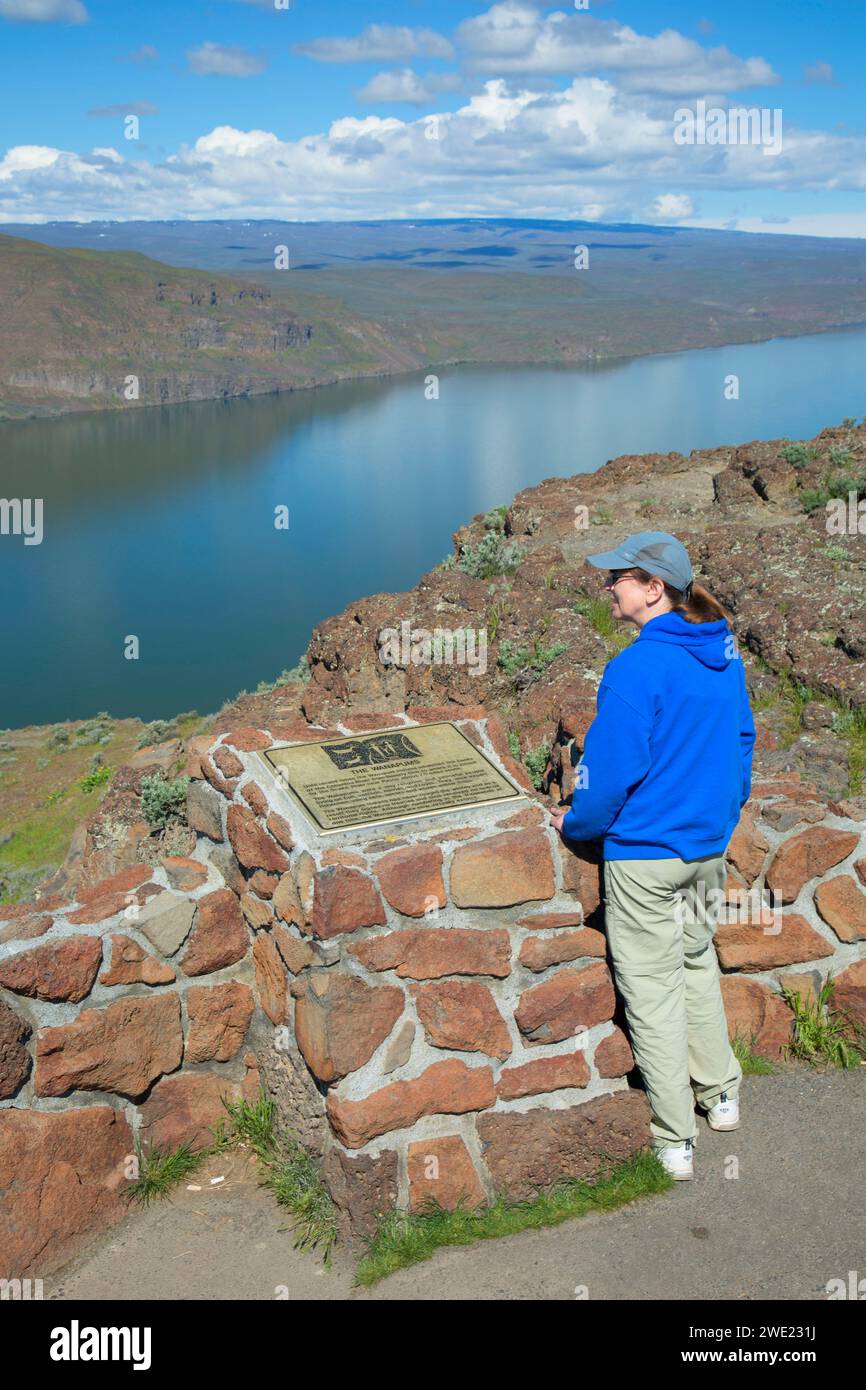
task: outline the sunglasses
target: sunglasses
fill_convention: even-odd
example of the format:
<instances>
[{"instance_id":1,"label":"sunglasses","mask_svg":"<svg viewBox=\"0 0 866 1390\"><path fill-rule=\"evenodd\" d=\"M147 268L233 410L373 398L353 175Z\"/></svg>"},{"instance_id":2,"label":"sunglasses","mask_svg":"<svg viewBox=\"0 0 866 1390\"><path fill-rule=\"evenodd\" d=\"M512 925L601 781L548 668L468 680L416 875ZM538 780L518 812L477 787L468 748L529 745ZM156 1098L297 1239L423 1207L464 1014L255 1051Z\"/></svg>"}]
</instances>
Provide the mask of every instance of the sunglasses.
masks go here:
<instances>
[{"instance_id":1,"label":"sunglasses","mask_svg":"<svg viewBox=\"0 0 866 1390\"><path fill-rule=\"evenodd\" d=\"M603 587L613 589L622 578L636 578L636 576L629 571L611 571L604 581Z\"/></svg>"}]
</instances>

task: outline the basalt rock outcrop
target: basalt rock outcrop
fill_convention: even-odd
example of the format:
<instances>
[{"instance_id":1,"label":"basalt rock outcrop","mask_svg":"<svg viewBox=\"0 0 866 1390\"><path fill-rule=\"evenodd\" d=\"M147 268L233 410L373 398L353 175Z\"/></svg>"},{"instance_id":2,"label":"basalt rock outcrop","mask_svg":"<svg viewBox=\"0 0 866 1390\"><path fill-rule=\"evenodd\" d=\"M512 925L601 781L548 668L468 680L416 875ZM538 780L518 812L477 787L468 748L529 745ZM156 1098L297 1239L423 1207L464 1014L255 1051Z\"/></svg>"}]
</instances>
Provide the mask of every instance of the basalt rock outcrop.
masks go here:
<instances>
[{"instance_id":1,"label":"basalt rock outcrop","mask_svg":"<svg viewBox=\"0 0 866 1390\"><path fill-rule=\"evenodd\" d=\"M455 535L454 557L472 569L494 523L501 528L501 554L519 546L519 562L511 572L479 578L458 568L430 570L411 591L363 598L315 629L308 651L311 679L304 689L285 687L269 695L244 697L216 723L290 721L299 715L326 726L356 711L406 712L418 703L468 711L479 703L500 715L521 758L559 741L582 736L594 712L595 693L604 664L619 650L599 614L600 575L584 562L587 554L609 549L626 534L645 529L674 531L687 544L698 576L729 610L744 659L759 732L755 769L763 774L796 770L830 796L846 796L851 779L851 721L846 712L866 709L866 430L840 425L796 446L777 440L671 455L623 456L591 474L549 480L522 492L496 516L480 517ZM406 623L412 632L468 629L485 637L486 661L382 661L382 634ZM838 514L813 501L827 483L850 483L854 495L840 532Z\"/></svg>"}]
</instances>

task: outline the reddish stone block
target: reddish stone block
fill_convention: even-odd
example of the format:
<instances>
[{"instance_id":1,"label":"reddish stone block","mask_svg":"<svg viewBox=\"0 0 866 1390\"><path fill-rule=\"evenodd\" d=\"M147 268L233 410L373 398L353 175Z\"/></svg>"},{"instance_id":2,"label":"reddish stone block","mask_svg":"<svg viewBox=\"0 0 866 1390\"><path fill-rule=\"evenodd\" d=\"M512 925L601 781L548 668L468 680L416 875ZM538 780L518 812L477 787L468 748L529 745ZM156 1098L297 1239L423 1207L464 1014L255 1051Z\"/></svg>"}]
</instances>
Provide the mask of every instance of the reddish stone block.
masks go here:
<instances>
[{"instance_id":1,"label":"reddish stone block","mask_svg":"<svg viewBox=\"0 0 866 1390\"><path fill-rule=\"evenodd\" d=\"M418 1016L431 1045L462 1051L482 1052L502 1060L512 1053L512 1042L508 1029L488 988L477 981L446 980L435 984L410 986L410 992L415 1000Z\"/></svg>"},{"instance_id":2,"label":"reddish stone block","mask_svg":"<svg viewBox=\"0 0 866 1390\"><path fill-rule=\"evenodd\" d=\"M552 965L564 963L588 956L606 958L606 939L602 933L592 928L583 928L576 931L563 932L554 937L545 938L534 936L526 937L520 948L519 963L534 972L540 972Z\"/></svg>"},{"instance_id":3,"label":"reddish stone block","mask_svg":"<svg viewBox=\"0 0 866 1390\"><path fill-rule=\"evenodd\" d=\"M211 787L227 800L232 801L238 785L238 778L229 780L225 779L209 758L201 758L201 769L204 777Z\"/></svg>"},{"instance_id":4,"label":"reddish stone block","mask_svg":"<svg viewBox=\"0 0 866 1390\"><path fill-rule=\"evenodd\" d=\"M253 946L253 956L257 986L262 1009L274 1025L285 1025L289 1018L288 991L288 976L275 942L269 933L263 932L257 936Z\"/></svg>"},{"instance_id":5,"label":"reddish stone block","mask_svg":"<svg viewBox=\"0 0 866 1390\"><path fill-rule=\"evenodd\" d=\"M270 747L273 741L268 733L250 726L241 726L227 734L224 741L240 751L250 752L263 750Z\"/></svg>"},{"instance_id":6,"label":"reddish stone block","mask_svg":"<svg viewBox=\"0 0 866 1390\"><path fill-rule=\"evenodd\" d=\"M601 900L601 881L602 871L596 852L585 845L563 841L559 839L557 843L562 872L563 889L566 893L575 894L582 909L584 921L599 908Z\"/></svg>"},{"instance_id":7,"label":"reddish stone block","mask_svg":"<svg viewBox=\"0 0 866 1390\"><path fill-rule=\"evenodd\" d=\"M205 865L197 860L188 857L176 856L168 856L160 860L168 878L171 889L182 892L193 892L205 883L207 876L207 869Z\"/></svg>"},{"instance_id":8,"label":"reddish stone block","mask_svg":"<svg viewBox=\"0 0 866 1390\"><path fill-rule=\"evenodd\" d=\"M455 975L486 975L504 978L510 973L511 946L508 932L504 929L436 928L407 928L378 936L350 945L349 952L371 971L394 970L400 978L429 979Z\"/></svg>"},{"instance_id":9,"label":"reddish stone block","mask_svg":"<svg viewBox=\"0 0 866 1390\"><path fill-rule=\"evenodd\" d=\"M292 935L287 928L280 923L274 923L271 929L271 933L282 958L290 972L296 975L312 963L316 958L313 948L308 942L300 940Z\"/></svg>"},{"instance_id":10,"label":"reddish stone block","mask_svg":"<svg viewBox=\"0 0 866 1390\"><path fill-rule=\"evenodd\" d=\"M235 981L208 987L190 987L186 997L189 1025L185 1058L187 1063L199 1063L209 1061L225 1062L234 1057L243 1045L255 1005L253 992L246 984Z\"/></svg>"},{"instance_id":11,"label":"reddish stone block","mask_svg":"<svg viewBox=\"0 0 866 1390\"><path fill-rule=\"evenodd\" d=\"M393 850L381 857L375 865L375 872L385 899L394 909L407 916L421 917L434 908L443 908L447 902L442 872L443 858L441 848L436 844L423 843Z\"/></svg>"},{"instance_id":12,"label":"reddish stone block","mask_svg":"<svg viewBox=\"0 0 866 1390\"><path fill-rule=\"evenodd\" d=\"M185 744L185 773L192 779L201 780L205 777L202 768L202 760L207 758L217 736L210 733L190 737Z\"/></svg>"},{"instance_id":13,"label":"reddish stone block","mask_svg":"<svg viewBox=\"0 0 866 1390\"><path fill-rule=\"evenodd\" d=\"M259 869L253 872L248 881L250 891L264 899L271 900L280 881L280 875Z\"/></svg>"},{"instance_id":14,"label":"reddish stone block","mask_svg":"<svg viewBox=\"0 0 866 1390\"><path fill-rule=\"evenodd\" d=\"M564 1109L539 1108L522 1112L496 1112L480 1116L475 1122L481 1142L482 1154L496 1189L518 1200L525 1200L562 1179L589 1179L611 1162L623 1161L650 1144L649 1104L643 1091L624 1090Z\"/></svg>"},{"instance_id":15,"label":"reddish stone block","mask_svg":"<svg viewBox=\"0 0 866 1390\"><path fill-rule=\"evenodd\" d=\"M600 1076L606 1078L620 1077L628 1074L635 1067L635 1061L629 1041L619 1027L615 1027L613 1031L599 1042L596 1048L593 1060Z\"/></svg>"},{"instance_id":16,"label":"reddish stone block","mask_svg":"<svg viewBox=\"0 0 866 1390\"><path fill-rule=\"evenodd\" d=\"M250 808L233 804L229 809L227 819L227 834L233 850L240 864L248 870L263 869L269 872L281 874L289 868L289 862L285 852L259 824Z\"/></svg>"},{"instance_id":17,"label":"reddish stone block","mask_svg":"<svg viewBox=\"0 0 866 1390\"><path fill-rule=\"evenodd\" d=\"M451 1211L461 1205L470 1209L485 1203L484 1189L466 1145L460 1136L453 1135L417 1141L408 1145L409 1209L417 1212L434 1203L441 1209Z\"/></svg>"},{"instance_id":18,"label":"reddish stone block","mask_svg":"<svg viewBox=\"0 0 866 1390\"><path fill-rule=\"evenodd\" d=\"M457 907L503 907L530 901L552 898L555 890L550 844L544 832L538 829L502 833L482 841L462 845L454 852L450 880L452 900Z\"/></svg>"},{"instance_id":19,"label":"reddish stone block","mask_svg":"<svg viewBox=\"0 0 866 1390\"><path fill-rule=\"evenodd\" d=\"M847 1030L853 1039L857 1039L859 1027L861 1037L866 1025L866 959L855 962L837 974L833 979L834 990L831 1006L833 1012L848 1022L849 1026Z\"/></svg>"},{"instance_id":20,"label":"reddish stone block","mask_svg":"<svg viewBox=\"0 0 866 1390\"><path fill-rule=\"evenodd\" d=\"M833 948L800 914L784 913L779 916L782 931L776 932L768 927L747 922L718 926L714 939L720 963L723 969L750 972L766 971L778 966L820 959L833 954Z\"/></svg>"},{"instance_id":21,"label":"reddish stone block","mask_svg":"<svg viewBox=\"0 0 866 1390\"><path fill-rule=\"evenodd\" d=\"M404 1010L405 998L402 990L393 986L371 986L356 976L340 975L326 971L313 971L306 974L290 987L295 1000L295 1032L298 1045L313 1074L321 1081L331 1083L363 1066L387 1037Z\"/></svg>"},{"instance_id":22,"label":"reddish stone block","mask_svg":"<svg viewBox=\"0 0 866 1390\"><path fill-rule=\"evenodd\" d=\"M141 983L151 986L156 986L171 983L176 979L176 973L171 967L144 950L138 943L128 936L114 934L111 938L111 965L100 975L100 983L107 986L127 985Z\"/></svg>"},{"instance_id":23,"label":"reddish stone block","mask_svg":"<svg viewBox=\"0 0 866 1390\"><path fill-rule=\"evenodd\" d=\"M269 928L274 920L273 913L269 904L261 900L251 893L244 893L240 900L241 909L245 919L252 930L256 932Z\"/></svg>"},{"instance_id":24,"label":"reddish stone block","mask_svg":"<svg viewBox=\"0 0 866 1390\"><path fill-rule=\"evenodd\" d=\"M31 1060L26 1044L31 1032L30 1024L23 1018L4 1000L0 997L0 1100L12 1098L28 1077L31 1067Z\"/></svg>"},{"instance_id":25,"label":"reddish stone block","mask_svg":"<svg viewBox=\"0 0 866 1390\"><path fill-rule=\"evenodd\" d=\"M575 1035L576 1031L591 1027L612 1017L615 1005L613 985L607 965L600 962L578 970L568 969L559 971L550 978L526 990L521 996L515 1017L527 1046L554 1043Z\"/></svg>"},{"instance_id":26,"label":"reddish stone block","mask_svg":"<svg viewBox=\"0 0 866 1390\"><path fill-rule=\"evenodd\" d=\"M291 828L287 820L276 812L272 812L267 816L266 823L267 829L283 848L288 851L294 847L294 840Z\"/></svg>"},{"instance_id":27,"label":"reddish stone block","mask_svg":"<svg viewBox=\"0 0 866 1390\"><path fill-rule=\"evenodd\" d=\"M358 1148L380 1135L393 1130L411 1127L425 1114L463 1114L492 1106L495 1099L492 1070L489 1066L470 1067L458 1059L448 1059L433 1064L414 1079L394 1082L357 1101L340 1097L332 1088L327 1097L326 1110L333 1131L347 1148Z\"/></svg>"},{"instance_id":28,"label":"reddish stone block","mask_svg":"<svg viewBox=\"0 0 866 1390\"><path fill-rule=\"evenodd\" d=\"M264 818L268 813L268 801L261 787L253 781L246 784L242 789L241 794L253 812L256 817Z\"/></svg>"},{"instance_id":29,"label":"reddish stone block","mask_svg":"<svg viewBox=\"0 0 866 1390\"><path fill-rule=\"evenodd\" d=\"M180 964L186 975L193 976L209 973L235 963L244 957L249 947L249 938L239 900L229 888L222 888L207 894L198 901L194 926Z\"/></svg>"},{"instance_id":30,"label":"reddish stone block","mask_svg":"<svg viewBox=\"0 0 866 1390\"><path fill-rule=\"evenodd\" d=\"M34 913L28 915L13 918L6 927L0 929L0 943L6 943L12 941L36 939L46 934L52 928L54 919L50 916L40 916Z\"/></svg>"},{"instance_id":31,"label":"reddish stone block","mask_svg":"<svg viewBox=\"0 0 866 1390\"><path fill-rule=\"evenodd\" d=\"M240 778L244 771L244 766L240 759L225 745L219 745L211 754L211 760L216 766L226 779Z\"/></svg>"},{"instance_id":32,"label":"reddish stone block","mask_svg":"<svg viewBox=\"0 0 866 1390\"><path fill-rule=\"evenodd\" d=\"M325 1156L323 1170L326 1182L338 1213L339 1228L343 1239L368 1238L376 1231L380 1216L394 1209L397 1201L398 1185L398 1155L391 1149L375 1155L366 1154L351 1155L334 1143Z\"/></svg>"},{"instance_id":33,"label":"reddish stone block","mask_svg":"<svg viewBox=\"0 0 866 1390\"><path fill-rule=\"evenodd\" d=\"M76 1089L113 1092L136 1099L144 1094L155 1079L179 1067L183 1048L180 1003L177 993L167 992L154 997L126 997L102 1009L86 1009L71 1024L41 1029L37 1037L36 1092L41 1096L62 1096Z\"/></svg>"},{"instance_id":34,"label":"reddish stone block","mask_svg":"<svg viewBox=\"0 0 866 1390\"><path fill-rule=\"evenodd\" d=\"M280 879L273 896L273 906L278 916L286 922L302 927L305 921L296 887L291 873L285 873Z\"/></svg>"},{"instance_id":35,"label":"reddish stone block","mask_svg":"<svg viewBox=\"0 0 866 1390\"><path fill-rule=\"evenodd\" d=\"M853 942L866 939L866 895L860 890L855 879L849 874L841 874L818 883L815 894L815 905L821 917L833 930L842 942Z\"/></svg>"},{"instance_id":36,"label":"reddish stone block","mask_svg":"<svg viewBox=\"0 0 866 1390\"><path fill-rule=\"evenodd\" d=\"M779 995L760 982L734 976L728 976L721 979L721 990L728 1023L729 1035L732 1041L738 1036L754 1053L772 1060L779 1060L783 1054L783 1048L790 1043L793 1014Z\"/></svg>"},{"instance_id":37,"label":"reddish stone block","mask_svg":"<svg viewBox=\"0 0 866 1390\"><path fill-rule=\"evenodd\" d=\"M325 851L321 856L320 862L323 867L335 865L352 868L359 868L365 870L369 867L366 858L358 853L331 848Z\"/></svg>"},{"instance_id":38,"label":"reddish stone block","mask_svg":"<svg viewBox=\"0 0 866 1390\"><path fill-rule=\"evenodd\" d=\"M240 1087L228 1078L213 1072L197 1072L165 1077L155 1086L141 1108L141 1137L145 1153L154 1149L173 1150L187 1143L193 1150L209 1147L213 1142L214 1130L226 1115L223 1099L238 1100Z\"/></svg>"},{"instance_id":39,"label":"reddish stone block","mask_svg":"<svg viewBox=\"0 0 866 1390\"><path fill-rule=\"evenodd\" d=\"M769 840L757 829L753 816L745 808L741 813L739 822L732 835L727 852L727 860L735 867L749 887L761 872L769 847Z\"/></svg>"},{"instance_id":40,"label":"reddish stone block","mask_svg":"<svg viewBox=\"0 0 866 1390\"><path fill-rule=\"evenodd\" d=\"M503 1068L497 1083L497 1096L503 1100L511 1100L566 1088L584 1088L590 1080L590 1072L584 1053L580 1050L558 1056L542 1058L516 1066Z\"/></svg>"},{"instance_id":41,"label":"reddish stone block","mask_svg":"<svg viewBox=\"0 0 866 1390\"><path fill-rule=\"evenodd\" d=\"M36 947L0 961L0 985L16 993L45 1001L79 1003L90 993L102 960L102 943L100 937L86 936L74 936Z\"/></svg>"},{"instance_id":42,"label":"reddish stone block","mask_svg":"<svg viewBox=\"0 0 866 1390\"><path fill-rule=\"evenodd\" d=\"M777 851L766 873L766 885L784 903L792 903L809 880L822 876L852 853L860 842L858 833L831 829L821 826L804 831L784 842Z\"/></svg>"},{"instance_id":43,"label":"reddish stone block","mask_svg":"<svg viewBox=\"0 0 866 1390\"><path fill-rule=\"evenodd\" d=\"M340 866L331 866L319 870L314 876L311 922L313 934L322 939L328 939L366 927L385 924L386 918L383 904L372 880L359 870Z\"/></svg>"},{"instance_id":44,"label":"reddish stone block","mask_svg":"<svg viewBox=\"0 0 866 1390\"><path fill-rule=\"evenodd\" d=\"M76 1253L85 1240L121 1221L128 1212L125 1160L133 1153L133 1135L124 1114L108 1106L91 1106L52 1113L11 1107L0 1111L0 1225L4 1231L0 1277L12 1279L27 1276L44 1277Z\"/></svg>"}]
</instances>

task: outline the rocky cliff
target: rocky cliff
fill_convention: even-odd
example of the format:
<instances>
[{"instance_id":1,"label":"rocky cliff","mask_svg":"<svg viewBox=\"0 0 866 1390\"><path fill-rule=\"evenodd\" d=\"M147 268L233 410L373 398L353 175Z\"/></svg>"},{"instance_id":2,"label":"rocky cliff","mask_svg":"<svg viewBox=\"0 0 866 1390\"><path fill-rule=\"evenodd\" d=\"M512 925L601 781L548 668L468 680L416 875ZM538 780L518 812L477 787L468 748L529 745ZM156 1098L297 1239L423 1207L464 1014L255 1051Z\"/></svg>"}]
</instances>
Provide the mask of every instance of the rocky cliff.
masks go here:
<instances>
[{"instance_id":1,"label":"rocky cliff","mask_svg":"<svg viewBox=\"0 0 866 1390\"><path fill-rule=\"evenodd\" d=\"M455 555L408 592L363 598L315 629L308 653L312 678L306 687L246 697L224 719L295 715L328 723L354 708L399 712L418 702L457 707L480 703L501 713L517 756L539 761L541 751L582 733L593 713L596 687L604 666L626 638L612 630L598 572L584 563L584 555L608 549L629 533L647 529L672 531L687 544L698 576L729 610L746 666L759 734L756 767L764 775L797 770L831 796L860 792L866 746L866 502L856 515L857 498L866 498L866 429L851 422L823 430L813 441L772 440L679 455L621 456L593 474L546 481L519 494L508 507L475 520L455 535ZM487 665L441 661L382 662L380 635L406 621L412 631L469 629L487 637Z\"/></svg>"},{"instance_id":2,"label":"rocky cliff","mask_svg":"<svg viewBox=\"0 0 866 1390\"><path fill-rule=\"evenodd\" d=\"M17 238L0 237L0 418L112 407L120 408L258 394L332 382L341 378L405 371L421 365L423 357L377 323L332 300L299 288L296 280L273 276L270 288L217 274L168 267L139 254L55 249Z\"/></svg>"}]
</instances>

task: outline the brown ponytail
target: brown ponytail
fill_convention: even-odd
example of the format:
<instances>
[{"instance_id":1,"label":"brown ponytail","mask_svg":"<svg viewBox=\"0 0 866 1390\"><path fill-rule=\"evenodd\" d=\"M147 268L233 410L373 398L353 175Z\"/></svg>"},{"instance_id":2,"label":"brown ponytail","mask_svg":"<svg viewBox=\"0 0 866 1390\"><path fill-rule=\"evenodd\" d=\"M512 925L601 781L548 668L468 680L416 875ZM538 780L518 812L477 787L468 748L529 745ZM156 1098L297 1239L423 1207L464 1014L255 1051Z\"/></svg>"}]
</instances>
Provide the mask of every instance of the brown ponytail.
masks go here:
<instances>
[{"instance_id":1,"label":"brown ponytail","mask_svg":"<svg viewBox=\"0 0 866 1390\"><path fill-rule=\"evenodd\" d=\"M731 626L730 616L718 601L700 584L692 582L687 598L682 592L665 583L665 593L671 604L672 611L678 613L686 621L697 624L723 620ZM627 572L632 573L645 584L654 576L648 571L637 567Z\"/></svg>"}]
</instances>

